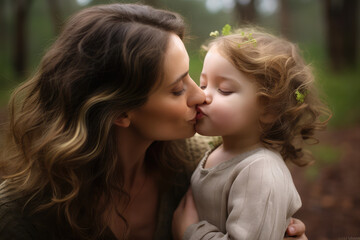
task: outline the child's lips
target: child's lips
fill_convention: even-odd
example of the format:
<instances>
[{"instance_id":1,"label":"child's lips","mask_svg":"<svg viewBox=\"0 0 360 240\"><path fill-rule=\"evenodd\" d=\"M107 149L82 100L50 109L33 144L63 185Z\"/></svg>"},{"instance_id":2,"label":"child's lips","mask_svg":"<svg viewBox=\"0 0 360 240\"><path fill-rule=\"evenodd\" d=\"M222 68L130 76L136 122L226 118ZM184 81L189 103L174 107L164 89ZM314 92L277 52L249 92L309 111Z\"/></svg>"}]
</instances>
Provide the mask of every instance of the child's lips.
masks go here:
<instances>
[{"instance_id":1,"label":"child's lips","mask_svg":"<svg viewBox=\"0 0 360 240\"><path fill-rule=\"evenodd\" d=\"M196 118L198 120L204 117L205 115L199 107L197 107L196 110L197 111Z\"/></svg>"}]
</instances>

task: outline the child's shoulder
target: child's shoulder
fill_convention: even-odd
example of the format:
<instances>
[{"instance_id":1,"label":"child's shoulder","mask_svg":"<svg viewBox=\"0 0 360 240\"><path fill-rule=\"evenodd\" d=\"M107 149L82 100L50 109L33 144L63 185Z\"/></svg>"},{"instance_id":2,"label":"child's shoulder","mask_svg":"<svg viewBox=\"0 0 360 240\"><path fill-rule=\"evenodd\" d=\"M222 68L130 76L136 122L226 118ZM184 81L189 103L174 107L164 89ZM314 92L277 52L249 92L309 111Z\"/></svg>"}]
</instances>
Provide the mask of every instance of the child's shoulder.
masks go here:
<instances>
[{"instance_id":1,"label":"child's shoulder","mask_svg":"<svg viewBox=\"0 0 360 240\"><path fill-rule=\"evenodd\" d=\"M255 175L261 174L263 178L266 178L274 180L280 180L280 178L292 178L289 170L285 163L285 162L280 153L276 151L262 147L255 151L243 162L247 166L244 168L249 168L248 170L255 173Z\"/></svg>"},{"instance_id":2,"label":"child's shoulder","mask_svg":"<svg viewBox=\"0 0 360 240\"><path fill-rule=\"evenodd\" d=\"M263 147L260 148L256 150L258 151L253 151L253 155L252 153L249 157L252 164L267 164L276 165L280 164L281 165L285 165L285 162L280 153L274 150Z\"/></svg>"}]
</instances>

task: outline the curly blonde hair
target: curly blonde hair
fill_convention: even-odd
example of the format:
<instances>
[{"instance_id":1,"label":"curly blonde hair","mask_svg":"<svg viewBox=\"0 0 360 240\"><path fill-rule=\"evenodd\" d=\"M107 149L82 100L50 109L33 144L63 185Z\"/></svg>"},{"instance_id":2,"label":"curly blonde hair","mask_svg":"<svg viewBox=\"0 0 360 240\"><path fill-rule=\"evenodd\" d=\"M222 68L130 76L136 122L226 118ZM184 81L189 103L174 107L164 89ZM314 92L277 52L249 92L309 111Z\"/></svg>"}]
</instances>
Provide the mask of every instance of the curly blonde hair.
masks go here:
<instances>
[{"instance_id":1,"label":"curly blonde hair","mask_svg":"<svg viewBox=\"0 0 360 240\"><path fill-rule=\"evenodd\" d=\"M310 143L317 143L318 141L314 136L315 130L323 130L326 126L331 114L327 107L320 98L314 83L314 77L311 66L306 64L300 53L299 48L294 44L284 39L277 37L255 27L237 29L234 33L227 35L218 37L210 42L205 48L207 50L216 45L219 52L235 66L240 71L248 76L258 86L258 98L259 102L264 108L265 114L272 116L271 121L259 121L262 128L261 142L267 147L275 149L280 152L284 160L289 160L299 166L303 166L309 164L312 160L311 154L303 148L305 142ZM297 98L297 93L301 96Z\"/></svg>"}]
</instances>

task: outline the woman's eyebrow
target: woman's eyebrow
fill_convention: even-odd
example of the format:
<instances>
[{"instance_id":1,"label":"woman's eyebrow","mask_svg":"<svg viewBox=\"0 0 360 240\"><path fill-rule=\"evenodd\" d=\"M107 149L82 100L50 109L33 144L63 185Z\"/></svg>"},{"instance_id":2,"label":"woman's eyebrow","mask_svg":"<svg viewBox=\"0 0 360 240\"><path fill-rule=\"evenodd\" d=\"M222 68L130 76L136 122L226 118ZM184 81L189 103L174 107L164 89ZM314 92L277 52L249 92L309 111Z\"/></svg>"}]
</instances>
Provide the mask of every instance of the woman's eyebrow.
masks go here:
<instances>
[{"instance_id":1,"label":"woman's eyebrow","mask_svg":"<svg viewBox=\"0 0 360 240\"><path fill-rule=\"evenodd\" d=\"M188 71L184 73L177 78L174 82L169 85L170 86L176 85L176 84L189 74L189 71Z\"/></svg>"}]
</instances>

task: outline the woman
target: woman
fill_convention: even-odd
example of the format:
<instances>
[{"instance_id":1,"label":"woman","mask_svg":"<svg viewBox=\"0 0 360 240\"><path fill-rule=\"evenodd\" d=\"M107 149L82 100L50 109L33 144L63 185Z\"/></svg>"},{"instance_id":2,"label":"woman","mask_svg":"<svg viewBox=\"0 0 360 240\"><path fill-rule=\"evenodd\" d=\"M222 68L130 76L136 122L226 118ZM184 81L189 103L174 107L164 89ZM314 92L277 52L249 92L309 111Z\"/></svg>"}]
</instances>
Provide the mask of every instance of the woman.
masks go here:
<instances>
[{"instance_id":1,"label":"woman","mask_svg":"<svg viewBox=\"0 0 360 240\"><path fill-rule=\"evenodd\" d=\"M177 14L140 5L113 4L88 8L75 15L67 24L59 37L43 58L37 73L15 91L10 102L10 130L0 170L4 180L0 190L0 239L171 239L171 221L173 213L188 186L189 176L195 164L196 156L205 150L197 139L187 142L174 140L190 137L194 134L195 114L195 105L204 101L204 96L188 74L189 58L181 40L184 34L183 20ZM192 205L182 204L178 209L174 226L175 238L181 237L182 229L196 221L196 210ZM301 221L300 226L294 225L302 239L306 239Z\"/></svg>"}]
</instances>

